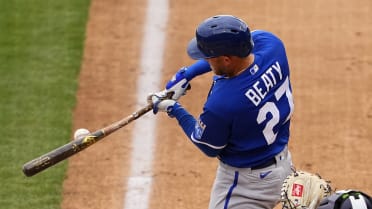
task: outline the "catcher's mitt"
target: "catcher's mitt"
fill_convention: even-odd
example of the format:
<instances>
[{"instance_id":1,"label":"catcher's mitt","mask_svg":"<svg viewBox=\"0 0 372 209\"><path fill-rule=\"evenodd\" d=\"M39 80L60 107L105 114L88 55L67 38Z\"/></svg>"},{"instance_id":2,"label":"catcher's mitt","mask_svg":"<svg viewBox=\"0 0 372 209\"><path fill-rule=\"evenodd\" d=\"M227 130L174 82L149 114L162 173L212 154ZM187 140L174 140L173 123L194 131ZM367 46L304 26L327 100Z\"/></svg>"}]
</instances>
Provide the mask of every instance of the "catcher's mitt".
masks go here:
<instances>
[{"instance_id":1,"label":"catcher's mitt","mask_svg":"<svg viewBox=\"0 0 372 209\"><path fill-rule=\"evenodd\" d=\"M303 171L295 171L287 177L283 183L282 188L281 195L282 209L315 209L318 207L320 200L331 195L332 191L329 182L324 180L318 175Z\"/></svg>"}]
</instances>

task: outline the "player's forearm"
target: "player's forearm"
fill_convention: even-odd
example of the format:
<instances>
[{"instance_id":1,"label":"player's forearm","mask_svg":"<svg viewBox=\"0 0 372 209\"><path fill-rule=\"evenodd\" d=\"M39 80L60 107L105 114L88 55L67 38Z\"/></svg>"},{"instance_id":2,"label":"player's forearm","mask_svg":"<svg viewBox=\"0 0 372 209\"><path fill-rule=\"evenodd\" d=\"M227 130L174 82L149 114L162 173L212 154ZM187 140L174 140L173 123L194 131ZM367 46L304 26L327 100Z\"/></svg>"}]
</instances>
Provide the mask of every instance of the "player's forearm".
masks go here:
<instances>
[{"instance_id":1,"label":"player's forearm","mask_svg":"<svg viewBox=\"0 0 372 209\"><path fill-rule=\"evenodd\" d=\"M205 60L199 60L197 61L191 65L187 67L186 68L185 73L184 73L187 80L189 81L193 79L193 78L197 76L211 71L211 69L209 63Z\"/></svg>"},{"instance_id":2,"label":"player's forearm","mask_svg":"<svg viewBox=\"0 0 372 209\"><path fill-rule=\"evenodd\" d=\"M193 139L193 134L195 130L195 125L197 122L195 118L190 114L178 103L176 103L173 108L170 114L171 115L175 117L178 121L179 124L182 128L184 132L188 137L192 143L196 145L203 153L210 157L215 157L219 154L220 150L221 149L215 149L203 143L198 142Z\"/></svg>"},{"instance_id":3,"label":"player's forearm","mask_svg":"<svg viewBox=\"0 0 372 209\"><path fill-rule=\"evenodd\" d=\"M172 112L171 110L170 115L175 117L178 121L179 124L182 128L186 135L190 138L192 133L193 133L196 121L196 119L190 114L178 103L176 103L173 107Z\"/></svg>"},{"instance_id":4,"label":"player's forearm","mask_svg":"<svg viewBox=\"0 0 372 209\"><path fill-rule=\"evenodd\" d=\"M166 92L173 92L173 96L170 99L177 100L183 95L185 95L186 91L191 87L189 83L193 78L197 76L205 73L211 71L210 66L208 62L204 60L200 60L187 67L182 67L167 83L165 87Z\"/></svg>"}]
</instances>

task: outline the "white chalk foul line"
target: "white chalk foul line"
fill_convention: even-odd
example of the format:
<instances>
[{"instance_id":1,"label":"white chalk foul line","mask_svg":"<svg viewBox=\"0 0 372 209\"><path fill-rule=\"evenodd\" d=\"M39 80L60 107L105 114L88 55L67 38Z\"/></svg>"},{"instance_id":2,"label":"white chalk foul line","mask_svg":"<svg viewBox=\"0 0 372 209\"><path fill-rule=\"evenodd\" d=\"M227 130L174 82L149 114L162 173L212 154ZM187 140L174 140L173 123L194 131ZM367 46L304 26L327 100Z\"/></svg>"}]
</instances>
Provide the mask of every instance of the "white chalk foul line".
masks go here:
<instances>
[{"instance_id":1,"label":"white chalk foul line","mask_svg":"<svg viewBox=\"0 0 372 209\"><path fill-rule=\"evenodd\" d=\"M160 90L161 70L163 63L163 56L165 37L165 33L168 15L168 0L148 0L144 32L144 36L142 44L140 75L137 85L137 98L138 108L145 106L148 93ZM152 169L153 147L156 135L155 124L156 120L154 116L150 114L143 116L135 122L132 141L131 167L130 175L127 182L127 191L125 195L125 201L124 209L147 209L151 190L152 178Z\"/></svg>"}]
</instances>

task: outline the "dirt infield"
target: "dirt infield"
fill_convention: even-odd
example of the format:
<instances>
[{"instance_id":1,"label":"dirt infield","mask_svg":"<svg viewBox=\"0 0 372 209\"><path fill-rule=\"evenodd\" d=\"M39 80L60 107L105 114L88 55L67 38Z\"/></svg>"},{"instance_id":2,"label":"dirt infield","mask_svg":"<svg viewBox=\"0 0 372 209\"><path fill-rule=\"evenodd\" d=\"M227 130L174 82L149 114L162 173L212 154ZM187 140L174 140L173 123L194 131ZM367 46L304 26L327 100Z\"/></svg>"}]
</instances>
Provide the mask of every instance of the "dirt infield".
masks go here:
<instances>
[{"instance_id":1,"label":"dirt infield","mask_svg":"<svg viewBox=\"0 0 372 209\"><path fill-rule=\"evenodd\" d=\"M295 166L299 169L320 173L324 178L331 180L336 189L356 188L372 194L372 159L369 155L372 150L372 77L372 1L366 0L350 1L344 0L314 1L283 0L285 1L211 0L204 1L189 0L185 1L171 1L167 32L167 43L164 57L163 84L180 67L192 63L185 51L186 44L194 34L195 27L202 19L217 14L232 14L240 17L246 21L252 29L263 29L271 31L280 36L286 45L288 57L292 72L292 83L295 102L295 110L292 122L290 146ZM138 73L141 42L146 1L142 0L92 0L78 94L78 101L74 116L74 129L84 127L94 131L133 112L136 100L135 90ZM153 165L153 184L149 208L207 208L210 188L214 177L217 160L206 157L188 141L174 119L161 115L158 120L156 148ZM69 160L69 166L64 188L62 209L84 209L123 208L131 149L130 144L132 124L121 130ZM211 75L203 75L192 81L192 91L179 101L194 115L199 115L210 84Z\"/></svg>"}]
</instances>

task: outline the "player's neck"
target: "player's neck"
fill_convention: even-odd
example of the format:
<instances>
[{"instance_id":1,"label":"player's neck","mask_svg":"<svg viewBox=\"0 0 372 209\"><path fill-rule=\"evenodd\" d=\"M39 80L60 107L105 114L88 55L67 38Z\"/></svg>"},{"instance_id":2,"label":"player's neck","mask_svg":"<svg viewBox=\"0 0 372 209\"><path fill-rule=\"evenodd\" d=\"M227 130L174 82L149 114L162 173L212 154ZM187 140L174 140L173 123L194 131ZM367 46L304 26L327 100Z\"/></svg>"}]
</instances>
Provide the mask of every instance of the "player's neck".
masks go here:
<instances>
[{"instance_id":1,"label":"player's neck","mask_svg":"<svg viewBox=\"0 0 372 209\"><path fill-rule=\"evenodd\" d=\"M234 72L232 73L228 76L229 78L234 77L239 75L247 69L248 69L248 67L252 65L254 61L254 54L250 54L250 55L244 58L238 58L236 59L240 59L237 63L236 61L236 66L234 66Z\"/></svg>"}]
</instances>

